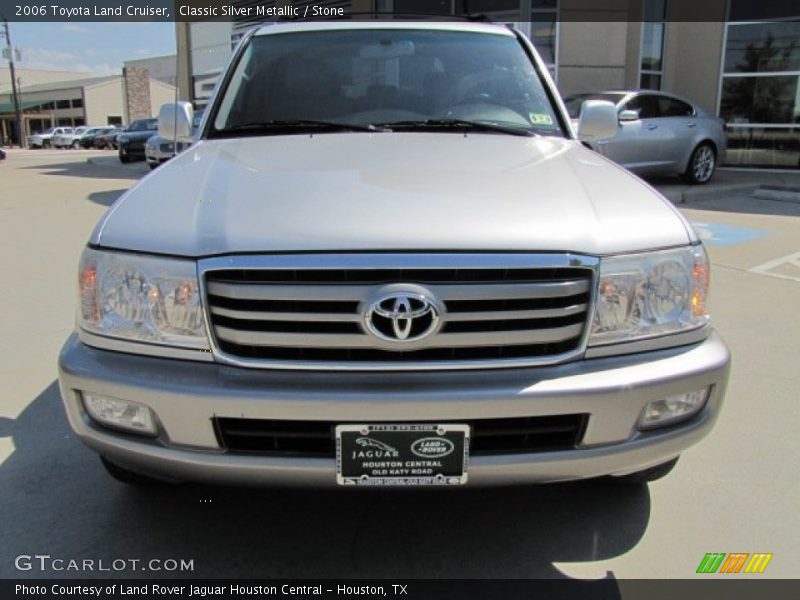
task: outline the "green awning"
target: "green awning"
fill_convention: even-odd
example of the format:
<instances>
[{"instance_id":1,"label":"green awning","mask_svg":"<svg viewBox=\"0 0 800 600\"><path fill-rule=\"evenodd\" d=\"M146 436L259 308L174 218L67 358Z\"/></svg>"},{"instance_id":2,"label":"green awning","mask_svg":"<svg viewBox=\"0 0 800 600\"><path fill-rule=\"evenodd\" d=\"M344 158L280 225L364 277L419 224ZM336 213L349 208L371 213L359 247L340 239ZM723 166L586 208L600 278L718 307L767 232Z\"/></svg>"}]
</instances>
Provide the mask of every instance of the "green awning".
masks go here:
<instances>
[{"instance_id":1,"label":"green awning","mask_svg":"<svg viewBox=\"0 0 800 600\"><path fill-rule=\"evenodd\" d=\"M20 107L23 111L33 107L38 106L46 102L44 101L25 101L20 103ZM15 113L15 107L13 102L9 103L0 103L0 113Z\"/></svg>"}]
</instances>

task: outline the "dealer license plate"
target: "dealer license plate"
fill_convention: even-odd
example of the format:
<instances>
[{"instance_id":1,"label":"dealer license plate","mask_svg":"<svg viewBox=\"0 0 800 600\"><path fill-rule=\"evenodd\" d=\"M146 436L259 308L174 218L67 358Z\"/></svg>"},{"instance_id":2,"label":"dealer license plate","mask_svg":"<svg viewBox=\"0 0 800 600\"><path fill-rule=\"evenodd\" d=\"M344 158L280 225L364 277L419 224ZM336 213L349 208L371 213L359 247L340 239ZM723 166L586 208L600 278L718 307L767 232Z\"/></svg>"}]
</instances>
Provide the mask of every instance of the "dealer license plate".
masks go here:
<instances>
[{"instance_id":1,"label":"dealer license plate","mask_svg":"<svg viewBox=\"0 0 800 600\"><path fill-rule=\"evenodd\" d=\"M397 485L456 485L466 483L468 466L469 426L464 424L349 424L336 426L337 482L341 485L370 485L374 486Z\"/></svg>"}]
</instances>

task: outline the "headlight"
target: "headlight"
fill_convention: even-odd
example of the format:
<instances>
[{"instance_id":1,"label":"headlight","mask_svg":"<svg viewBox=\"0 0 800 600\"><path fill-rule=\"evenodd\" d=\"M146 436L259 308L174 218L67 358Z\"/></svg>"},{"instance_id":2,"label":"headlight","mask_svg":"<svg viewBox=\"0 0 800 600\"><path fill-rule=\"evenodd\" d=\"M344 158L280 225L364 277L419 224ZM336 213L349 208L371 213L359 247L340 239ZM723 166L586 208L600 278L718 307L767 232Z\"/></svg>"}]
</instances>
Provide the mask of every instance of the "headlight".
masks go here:
<instances>
[{"instance_id":1,"label":"headlight","mask_svg":"<svg viewBox=\"0 0 800 600\"><path fill-rule=\"evenodd\" d=\"M82 255L79 277L80 305L78 319L79 326L90 333L142 342L201 349L209 349L201 303L195 261L169 259L114 252L102 252L87 248Z\"/></svg>"},{"instance_id":2,"label":"headlight","mask_svg":"<svg viewBox=\"0 0 800 600\"><path fill-rule=\"evenodd\" d=\"M680 249L602 258L595 311L589 345L597 345L629 341L698 328L710 322L706 307L709 278L709 264L705 250L701 244Z\"/></svg>"}]
</instances>

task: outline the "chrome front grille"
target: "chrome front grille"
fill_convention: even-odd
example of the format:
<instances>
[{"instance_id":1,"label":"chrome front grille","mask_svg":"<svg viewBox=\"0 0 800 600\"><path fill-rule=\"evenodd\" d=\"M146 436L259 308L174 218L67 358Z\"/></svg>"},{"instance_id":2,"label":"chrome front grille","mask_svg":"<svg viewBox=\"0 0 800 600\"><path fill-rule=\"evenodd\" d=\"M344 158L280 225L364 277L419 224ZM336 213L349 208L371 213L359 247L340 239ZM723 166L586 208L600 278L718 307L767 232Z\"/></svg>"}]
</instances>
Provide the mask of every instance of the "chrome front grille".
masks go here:
<instances>
[{"instance_id":1,"label":"chrome front grille","mask_svg":"<svg viewBox=\"0 0 800 600\"><path fill-rule=\"evenodd\" d=\"M526 255L379 254L287 255L224 257L205 260L200 264L209 328L218 358L230 363L277 368L425 369L480 368L559 362L575 356L583 350L587 323L592 304L596 259L568 254ZM365 311L375 296L388 291L418 292L435 299L441 323L429 337L416 340L387 340L374 336L365 325Z\"/></svg>"}]
</instances>

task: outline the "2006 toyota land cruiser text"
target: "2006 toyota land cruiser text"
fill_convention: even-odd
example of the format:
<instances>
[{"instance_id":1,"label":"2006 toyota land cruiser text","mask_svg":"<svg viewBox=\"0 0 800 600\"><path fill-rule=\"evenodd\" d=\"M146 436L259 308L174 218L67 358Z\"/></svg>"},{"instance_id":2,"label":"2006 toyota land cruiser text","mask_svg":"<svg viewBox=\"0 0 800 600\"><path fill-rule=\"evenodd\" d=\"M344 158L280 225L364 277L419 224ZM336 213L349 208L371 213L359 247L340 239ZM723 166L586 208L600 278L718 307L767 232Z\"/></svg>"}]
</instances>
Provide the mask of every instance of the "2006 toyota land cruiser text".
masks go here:
<instances>
[{"instance_id":1,"label":"2006 toyota land cruiser text","mask_svg":"<svg viewBox=\"0 0 800 600\"><path fill-rule=\"evenodd\" d=\"M204 116L197 143L124 194L98 224L80 262L78 328L60 355L60 386L71 426L82 441L99 453L111 474L124 481L195 480L242 484L381 485L480 485L557 481L609 475L623 481L648 481L667 473L681 452L708 434L718 416L728 377L729 351L710 325L706 307L710 263L691 225L653 189L580 143L613 136L618 124L613 104L587 101L575 133L545 67L527 39L508 27L472 23L334 23L270 24L243 39ZM160 135L173 139L191 136L191 107L179 103L161 108Z\"/></svg>"}]
</instances>

